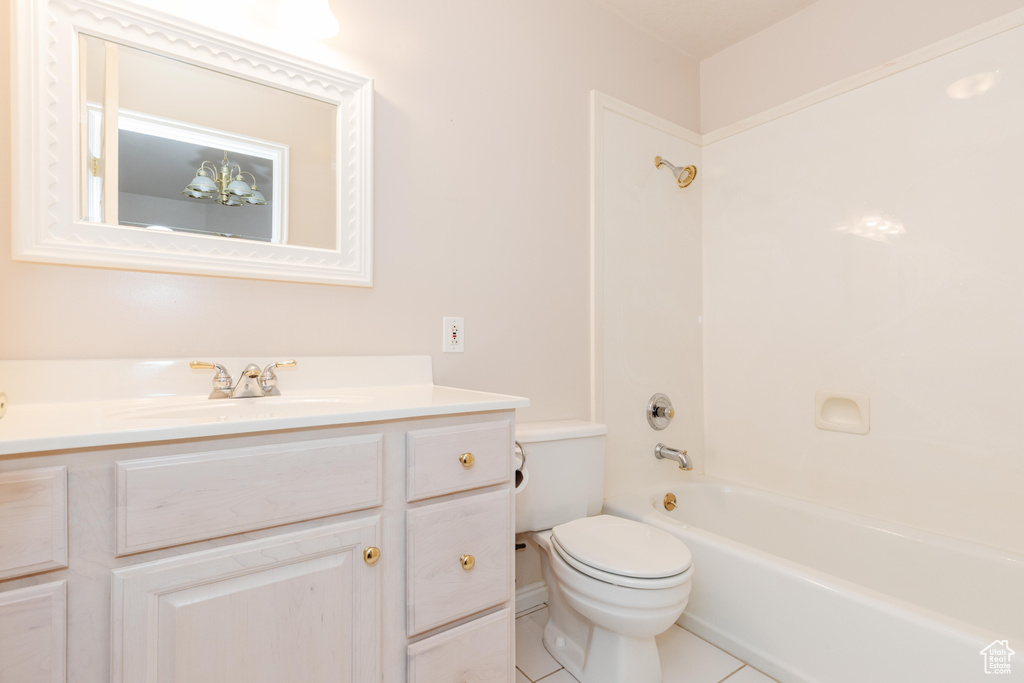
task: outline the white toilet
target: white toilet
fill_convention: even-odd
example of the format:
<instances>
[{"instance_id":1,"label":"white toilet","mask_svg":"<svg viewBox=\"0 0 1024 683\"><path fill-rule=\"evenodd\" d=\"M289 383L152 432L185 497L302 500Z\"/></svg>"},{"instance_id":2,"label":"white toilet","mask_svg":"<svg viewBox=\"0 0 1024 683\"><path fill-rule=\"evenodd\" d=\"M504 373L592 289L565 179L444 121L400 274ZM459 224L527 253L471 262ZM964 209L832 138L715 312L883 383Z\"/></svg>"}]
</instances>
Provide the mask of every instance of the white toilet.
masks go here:
<instances>
[{"instance_id":1,"label":"white toilet","mask_svg":"<svg viewBox=\"0 0 1024 683\"><path fill-rule=\"evenodd\" d=\"M540 550L543 575L548 591L549 619L543 635L544 646L565 669L583 683L661 683L662 675L655 637L670 627L683 612L689 597L693 562L688 548L678 538L644 523L599 514L603 500L605 425L574 421L519 424L516 429L517 440L525 449L524 483L516 492L516 533L528 532Z\"/></svg>"}]
</instances>

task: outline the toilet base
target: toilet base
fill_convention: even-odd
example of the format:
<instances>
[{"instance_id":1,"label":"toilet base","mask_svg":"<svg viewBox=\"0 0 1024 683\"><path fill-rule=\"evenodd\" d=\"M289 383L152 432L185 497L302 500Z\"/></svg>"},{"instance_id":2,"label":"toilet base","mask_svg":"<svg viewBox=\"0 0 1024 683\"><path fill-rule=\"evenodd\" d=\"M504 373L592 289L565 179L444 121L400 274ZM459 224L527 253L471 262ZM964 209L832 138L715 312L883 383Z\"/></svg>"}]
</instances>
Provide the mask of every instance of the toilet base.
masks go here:
<instances>
[{"instance_id":1,"label":"toilet base","mask_svg":"<svg viewBox=\"0 0 1024 683\"><path fill-rule=\"evenodd\" d=\"M549 619L544 629L543 644L557 662L582 683L662 683L662 671L655 636L671 626L683 611L688 598L690 587L689 579L669 590L645 590L627 589L587 579L581 584L578 577L557 555L551 544L549 531L532 533L529 538L539 546L542 571L548 590ZM554 563L566 574L560 582ZM599 594L605 601L597 601Z\"/></svg>"},{"instance_id":2,"label":"toilet base","mask_svg":"<svg viewBox=\"0 0 1024 683\"><path fill-rule=\"evenodd\" d=\"M632 683L662 683L662 672L655 638L635 639L612 633L596 626L591 626L586 652L576 641L567 637L550 619L544 630L543 640L545 647L556 660L581 683L621 683L626 680Z\"/></svg>"}]
</instances>

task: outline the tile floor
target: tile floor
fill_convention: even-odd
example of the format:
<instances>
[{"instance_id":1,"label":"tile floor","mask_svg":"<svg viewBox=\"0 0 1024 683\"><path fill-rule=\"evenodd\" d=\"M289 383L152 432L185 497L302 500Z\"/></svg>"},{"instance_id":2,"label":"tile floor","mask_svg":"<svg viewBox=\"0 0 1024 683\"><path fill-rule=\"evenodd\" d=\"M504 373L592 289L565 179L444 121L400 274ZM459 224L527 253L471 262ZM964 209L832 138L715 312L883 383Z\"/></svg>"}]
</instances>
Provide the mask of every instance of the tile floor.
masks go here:
<instances>
[{"instance_id":1,"label":"tile floor","mask_svg":"<svg viewBox=\"0 0 1024 683\"><path fill-rule=\"evenodd\" d=\"M662 659L664 683L775 683L772 679L684 629L674 625L657 639ZM561 667L542 645L542 632L547 620L547 606L541 606L518 614L516 621L516 683L577 683L576 679Z\"/></svg>"}]
</instances>

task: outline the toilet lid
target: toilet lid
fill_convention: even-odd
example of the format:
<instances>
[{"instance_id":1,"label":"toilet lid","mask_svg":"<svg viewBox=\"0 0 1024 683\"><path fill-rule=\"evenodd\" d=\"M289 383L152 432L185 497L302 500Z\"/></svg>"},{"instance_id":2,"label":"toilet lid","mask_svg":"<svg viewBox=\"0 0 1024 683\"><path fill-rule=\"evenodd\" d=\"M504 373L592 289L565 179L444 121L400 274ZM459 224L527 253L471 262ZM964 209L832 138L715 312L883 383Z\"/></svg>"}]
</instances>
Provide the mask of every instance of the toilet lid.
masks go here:
<instances>
[{"instance_id":1,"label":"toilet lid","mask_svg":"<svg viewBox=\"0 0 1024 683\"><path fill-rule=\"evenodd\" d=\"M661 578L676 575L688 569L692 563L691 553L684 543L674 536L662 530L640 522L606 515L578 519L552 528L552 537L564 552L579 562L609 574L638 578Z\"/></svg>"}]
</instances>

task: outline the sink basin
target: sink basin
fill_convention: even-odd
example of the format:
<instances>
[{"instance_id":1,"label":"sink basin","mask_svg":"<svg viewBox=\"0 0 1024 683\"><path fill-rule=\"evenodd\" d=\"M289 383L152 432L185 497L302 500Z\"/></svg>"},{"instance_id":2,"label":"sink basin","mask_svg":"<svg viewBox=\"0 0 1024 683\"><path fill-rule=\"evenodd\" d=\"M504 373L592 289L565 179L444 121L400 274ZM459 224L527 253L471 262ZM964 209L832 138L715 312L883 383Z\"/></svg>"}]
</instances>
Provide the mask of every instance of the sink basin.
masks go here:
<instances>
[{"instance_id":1,"label":"sink basin","mask_svg":"<svg viewBox=\"0 0 1024 683\"><path fill-rule=\"evenodd\" d=\"M164 419L217 421L312 415L338 412L355 404L365 403L371 400L369 396L349 395L333 395L329 396L301 397L278 396L242 399L205 399L182 402L152 404L124 409L110 413L111 417L134 419Z\"/></svg>"}]
</instances>

